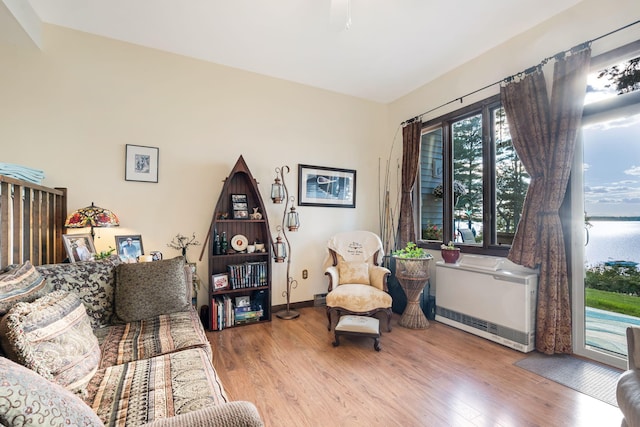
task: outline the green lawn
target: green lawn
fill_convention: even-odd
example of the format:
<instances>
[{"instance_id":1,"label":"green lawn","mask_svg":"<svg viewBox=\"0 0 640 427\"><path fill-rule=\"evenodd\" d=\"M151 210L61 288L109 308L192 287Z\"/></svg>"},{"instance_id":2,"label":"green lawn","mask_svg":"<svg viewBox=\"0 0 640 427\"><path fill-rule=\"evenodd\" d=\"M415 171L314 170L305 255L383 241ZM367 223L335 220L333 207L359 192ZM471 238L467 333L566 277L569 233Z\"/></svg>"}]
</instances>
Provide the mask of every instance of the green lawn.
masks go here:
<instances>
[{"instance_id":1,"label":"green lawn","mask_svg":"<svg viewBox=\"0 0 640 427\"><path fill-rule=\"evenodd\" d=\"M586 297L586 306L628 315L640 318L640 297L588 288L585 289Z\"/></svg>"}]
</instances>

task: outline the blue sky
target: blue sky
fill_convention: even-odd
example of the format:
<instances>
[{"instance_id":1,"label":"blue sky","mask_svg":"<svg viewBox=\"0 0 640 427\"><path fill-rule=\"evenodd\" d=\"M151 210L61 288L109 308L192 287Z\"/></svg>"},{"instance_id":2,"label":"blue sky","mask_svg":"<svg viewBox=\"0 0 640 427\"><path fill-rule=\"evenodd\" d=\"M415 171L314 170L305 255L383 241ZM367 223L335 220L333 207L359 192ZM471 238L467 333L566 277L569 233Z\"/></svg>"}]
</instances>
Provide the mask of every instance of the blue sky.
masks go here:
<instances>
[{"instance_id":1,"label":"blue sky","mask_svg":"<svg viewBox=\"0 0 640 427\"><path fill-rule=\"evenodd\" d=\"M640 216L640 114L620 118L583 127L584 155L585 209L588 216L604 215L609 216ZM594 73L589 78L589 89L585 104L609 97L614 96L616 92L604 87L605 80L596 78Z\"/></svg>"}]
</instances>

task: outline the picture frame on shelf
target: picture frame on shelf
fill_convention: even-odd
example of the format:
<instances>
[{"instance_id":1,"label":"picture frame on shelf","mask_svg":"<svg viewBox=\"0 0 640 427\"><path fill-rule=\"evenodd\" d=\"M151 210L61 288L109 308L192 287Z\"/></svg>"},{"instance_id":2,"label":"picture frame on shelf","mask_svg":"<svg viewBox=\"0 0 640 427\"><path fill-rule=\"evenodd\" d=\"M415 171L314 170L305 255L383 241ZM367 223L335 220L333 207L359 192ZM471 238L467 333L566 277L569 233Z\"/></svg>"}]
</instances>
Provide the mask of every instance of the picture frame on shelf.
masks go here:
<instances>
[{"instance_id":1,"label":"picture frame on shelf","mask_svg":"<svg viewBox=\"0 0 640 427\"><path fill-rule=\"evenodd\" d=\"M231 194L231 203L232 219L249 219L248 203L248 199L246 194Z\"/></svg>"},{"instance_id":2,"label":"picture frame on shelf","mask_svg":"<svg viewBox=\"0 0 640 427\"><path fill-rule=\"evenodd\" d=\"M65 248L69 261L73 263L83 261L93 261L96 254L96 250L94 244L91 234L64 234L62 235Z\"/></svg>"},{"instance_id":3,"label":"picture frame on shelf","mask_svg":"<svg viewBox=\"0 0 640 427\"><path fill-rule=\"evenodd\" d=\"M355 208L356 202L356 170L299 164L298 171L298 205L303 206L311 206Z\"/></svg>"},{"instance_id":4,"label":"picture frame on shelf","mask_svg":"<svg viewBox=\"0 0 640 427\"><path fill-rule=\"evenodd\" d=\"M159 148L154 147L126 144L125 165L125 181L133 181L157 183L158 179Z\"/></svg>"},{"instance_id":5,"label":"picture frame on shelf","mask_svg":"<svg viewBox=\"0 0 640 427\"><path fill-rule=\"evenodd\" d=\"M120 235L115 237L117 252L122 261L128 263L133 263L137 262L139 256L144 254L142 239L141 235Z\"/></svg>"},{"instance_id":6,"label":"picture frame on shelf","mask_svg":"<svg viewBox=\"0 0 640 427\"><path fill-rule=\"evenodd\" d=\"M229 287L229 285L228 274L224 273L219 273L221 274L216 274L212 275L212 283L214 290L214 291L218 291L226 289L230 288Z\"/></svg>"},{"instance_id":7,"label":"picture frame on shelf","mask_svg":"<svg viewBox=\"0 0 640 427\"><path fill-rule=\"evenodd\" d=\"M239 296L235 298L235 306L238 307L249 307L250 305L250 297L248 296Z\"/></svg>"}]
</instances>

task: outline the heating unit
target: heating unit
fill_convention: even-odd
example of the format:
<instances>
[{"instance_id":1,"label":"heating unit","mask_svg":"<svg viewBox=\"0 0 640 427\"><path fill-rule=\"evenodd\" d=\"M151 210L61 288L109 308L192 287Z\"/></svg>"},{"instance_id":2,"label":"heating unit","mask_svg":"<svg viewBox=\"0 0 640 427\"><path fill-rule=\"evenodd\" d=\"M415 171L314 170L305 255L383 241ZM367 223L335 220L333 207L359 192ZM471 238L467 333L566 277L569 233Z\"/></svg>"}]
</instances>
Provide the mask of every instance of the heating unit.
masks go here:
<instances>
[{"instance_id":1,"label":"heating unit","mask_svg":"<svg viewBox=\"0 0 640 427\"><path fill-rule=\"evenodd\" d=\"M457 264L448 264L441 261L436 264L435 286L436 290L436 320L523 352L533 351L535 343L535 315L538 277L535 270L503 269L503 262L501 258L470 255L463 255Z\"/></svg>"}]
</instances>

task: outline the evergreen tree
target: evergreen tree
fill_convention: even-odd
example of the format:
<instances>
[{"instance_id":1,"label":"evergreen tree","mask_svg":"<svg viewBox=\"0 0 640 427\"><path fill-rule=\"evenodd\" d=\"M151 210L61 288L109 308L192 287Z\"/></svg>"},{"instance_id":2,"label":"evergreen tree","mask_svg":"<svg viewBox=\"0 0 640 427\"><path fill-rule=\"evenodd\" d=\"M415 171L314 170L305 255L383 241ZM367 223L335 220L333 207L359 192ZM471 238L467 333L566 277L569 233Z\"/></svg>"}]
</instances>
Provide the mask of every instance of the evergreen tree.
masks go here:
<instances>
[{"instance_id":1,"label":"evergreen tree","mask_svg":"<svg viewBox=\"0 0 640 427\"><path fill-rule=\"evenodd\" d=\"M467 193L458 199L455 206L456 210L465 210L466 218L470 229L472 222L482 222L483 178L483 149L482 126L482 116L478 114L461 120L453 124L453 137L454 151L453 155L454 171L454 178L466 187Z\"/></svg>"}]
</instances>

